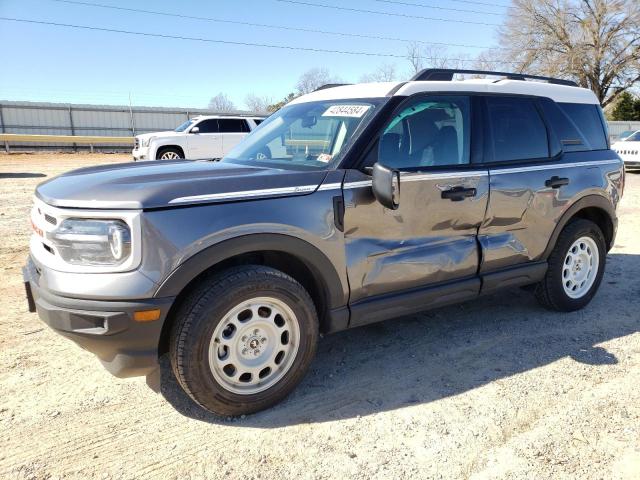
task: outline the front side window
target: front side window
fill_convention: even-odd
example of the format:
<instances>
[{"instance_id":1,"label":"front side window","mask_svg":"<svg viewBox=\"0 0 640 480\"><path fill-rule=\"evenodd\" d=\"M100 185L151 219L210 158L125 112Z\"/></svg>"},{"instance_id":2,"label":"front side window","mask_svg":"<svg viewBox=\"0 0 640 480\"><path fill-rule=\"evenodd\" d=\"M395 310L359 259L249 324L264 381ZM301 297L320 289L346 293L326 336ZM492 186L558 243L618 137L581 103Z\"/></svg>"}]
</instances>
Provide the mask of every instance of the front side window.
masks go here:
<instances>
[{"instance_id":1,"label":"front side window","mask_svg":"<svg viewBox=\"0 0 640 480\"><path fill-rule=\"evenodd\" d=\"M204 120L200 122L196 125L199 129L199 133L219 133L218 119L207 119L209 120Z\"/></svg>"},{"instance_id":2,"label":"front side window","mask_svg":"<svg viewBox=\"0 0 640 480\"><path fill-rule=\"evenodd\" d=\"M261 126L250 134L221 161L228 162L292 170L325 169L339 161L347 146L356 133L372 119L377 109L386 99L366 100L334 100L302 103L286 106L262 122Z\"/></svg>"},{"instance_id":3,"label":"front side window","mask_svg":"<svg viewBox=\"0 0 640 480\"><path fill-rule=\"evenodd\" d=\"M413 100L394 117L384 130L379 145L378 162L388 167L398 169L463 165L469 163L470 139L470 101L469 97L449 96L425 97Z\"/></svg>"},{"instance_id":4,"label":"front side window","mask_svg":"<svg viewBox=\"0 0 640 480\"><path fill-rule=\"evenodd\" d=\"M546 128L533 100L527 98L509 97L487 97L486 101L491 129L493 156L494 161L505 161L535 159L548 158L550 153Z\"/></svg>"}]
</instances>

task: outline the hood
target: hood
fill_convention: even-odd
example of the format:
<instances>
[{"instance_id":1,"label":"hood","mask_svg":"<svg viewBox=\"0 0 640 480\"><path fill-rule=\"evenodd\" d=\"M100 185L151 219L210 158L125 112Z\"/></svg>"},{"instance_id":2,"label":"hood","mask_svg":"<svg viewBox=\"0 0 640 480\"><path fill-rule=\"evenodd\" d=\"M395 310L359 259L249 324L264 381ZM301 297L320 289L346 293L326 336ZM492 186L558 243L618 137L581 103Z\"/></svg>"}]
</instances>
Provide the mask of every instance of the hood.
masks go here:
<instances>
[{"instance_id":1,"label":"hood","mask_svg":"<svg viewBox=\"0 0 640 480\"><path fill-rule=\"evenodd\" d=\"M303 172L253 167L236 164L205 161L181 161L171 162L151 162L98 166L71 171L40 184L36 190L36 195L47 204L58 207L96 209L142 209L181 206L202 203L240 201L255 198L309 194L316 190L326 175L327 171L307 171Z\"/></svg>"},{"instance_id":2,"label":"hood","mask_svg":"<svg viewBox=\"0 0 640 480\"><path fill-rule=\"evenodd\" d=\"M173 137L177 136L188 135L184 132L178 132L174 131L170 130L172 131L165 131L150 133L148 133L136 135L136 137L141 139L154 138L158 138Z\"/></svg>"}]
</instances>

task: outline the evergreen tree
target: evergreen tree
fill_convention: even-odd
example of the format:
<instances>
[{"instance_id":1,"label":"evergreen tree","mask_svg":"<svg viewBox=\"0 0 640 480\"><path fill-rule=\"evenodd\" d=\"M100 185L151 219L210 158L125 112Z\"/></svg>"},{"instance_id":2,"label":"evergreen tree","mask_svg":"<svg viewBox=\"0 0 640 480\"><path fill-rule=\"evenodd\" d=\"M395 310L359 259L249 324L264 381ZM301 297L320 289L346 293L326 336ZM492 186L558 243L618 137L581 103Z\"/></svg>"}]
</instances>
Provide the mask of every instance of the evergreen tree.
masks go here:
<instances>
[{"instance_id":1,"label":"evergreen tree","mask_svg":"<svg viewBox=\"0 0 640 480\"><path fill-rule=\"evenodd\" d=\"M611 118L615 121L636 121L640 120L640 99L635 98L630 92L623 92L620 96L612 112Z\"/></svg>"}]
</instances>

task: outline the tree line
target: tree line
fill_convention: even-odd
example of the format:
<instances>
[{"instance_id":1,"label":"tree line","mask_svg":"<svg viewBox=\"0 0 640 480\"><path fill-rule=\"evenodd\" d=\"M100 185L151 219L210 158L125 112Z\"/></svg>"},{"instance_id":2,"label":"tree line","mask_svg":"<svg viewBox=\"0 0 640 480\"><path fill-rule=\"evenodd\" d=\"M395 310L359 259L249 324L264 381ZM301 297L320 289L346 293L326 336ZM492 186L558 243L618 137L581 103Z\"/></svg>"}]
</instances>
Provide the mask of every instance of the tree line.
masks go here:
<instances>
[{"instance_id":1,"label":"tree line","mask_svg":"<svg viewBox=\"0 0 640 480\"><path fill-rule=\"evenodd\" d=\"M423 68L447 68L504 71L542 75L573 80L581 86L592 90L610 116L621 115L626 117L637 111L638 100L630 93L640 80L640 0L513 0L504 23L498 30L498 47L484 51L475 57L457 54L453 57L445 47L427 46L421 43L408 43L406 50L406 67L403 71L394 64L386 63L360 78L361 82L406 80ZM300 76L291 93L282 99L275 100L271 97L248 94L244 102L247 109L259 112L275 111L293 99L327 83L345 83L341 78L322 67L308 70ZM231 111L237 108L223 92L210 99L210 108L222 111ZM634 102L635 107L628 107Z\"/></svg>"}]
</instances>

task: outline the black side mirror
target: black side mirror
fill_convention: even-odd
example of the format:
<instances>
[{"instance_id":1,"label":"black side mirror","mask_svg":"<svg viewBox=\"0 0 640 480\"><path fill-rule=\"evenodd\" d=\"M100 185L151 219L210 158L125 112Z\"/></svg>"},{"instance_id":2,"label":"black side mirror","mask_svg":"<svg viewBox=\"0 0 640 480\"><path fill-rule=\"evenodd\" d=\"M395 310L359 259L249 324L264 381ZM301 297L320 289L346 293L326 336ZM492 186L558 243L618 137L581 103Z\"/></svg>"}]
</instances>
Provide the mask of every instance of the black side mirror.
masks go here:
<instances>
[{"instance_id":1,"label":"black side mirror","mask_svg":"<svg viewBox=\"0 0 640 480\"><path fill-rule=\"evenodd\" d=\"M200 130L199 127L195 126L197 127L193 127L190 131L191 134L199 134Z\"/></svg>"},{"instance_id":2,"label":"black side mirror","mask_svg":"<svg viewBox=\"0 0 640 480\"><path fill-rule=\"evenodd\" d=\"M393 170L376 163L373 168L372 176L373 178L373 193L377 200L385 207L392 210L396 210L399 206L400 198L400 174L397 170Z\"/></svg>"}]
</instances>

